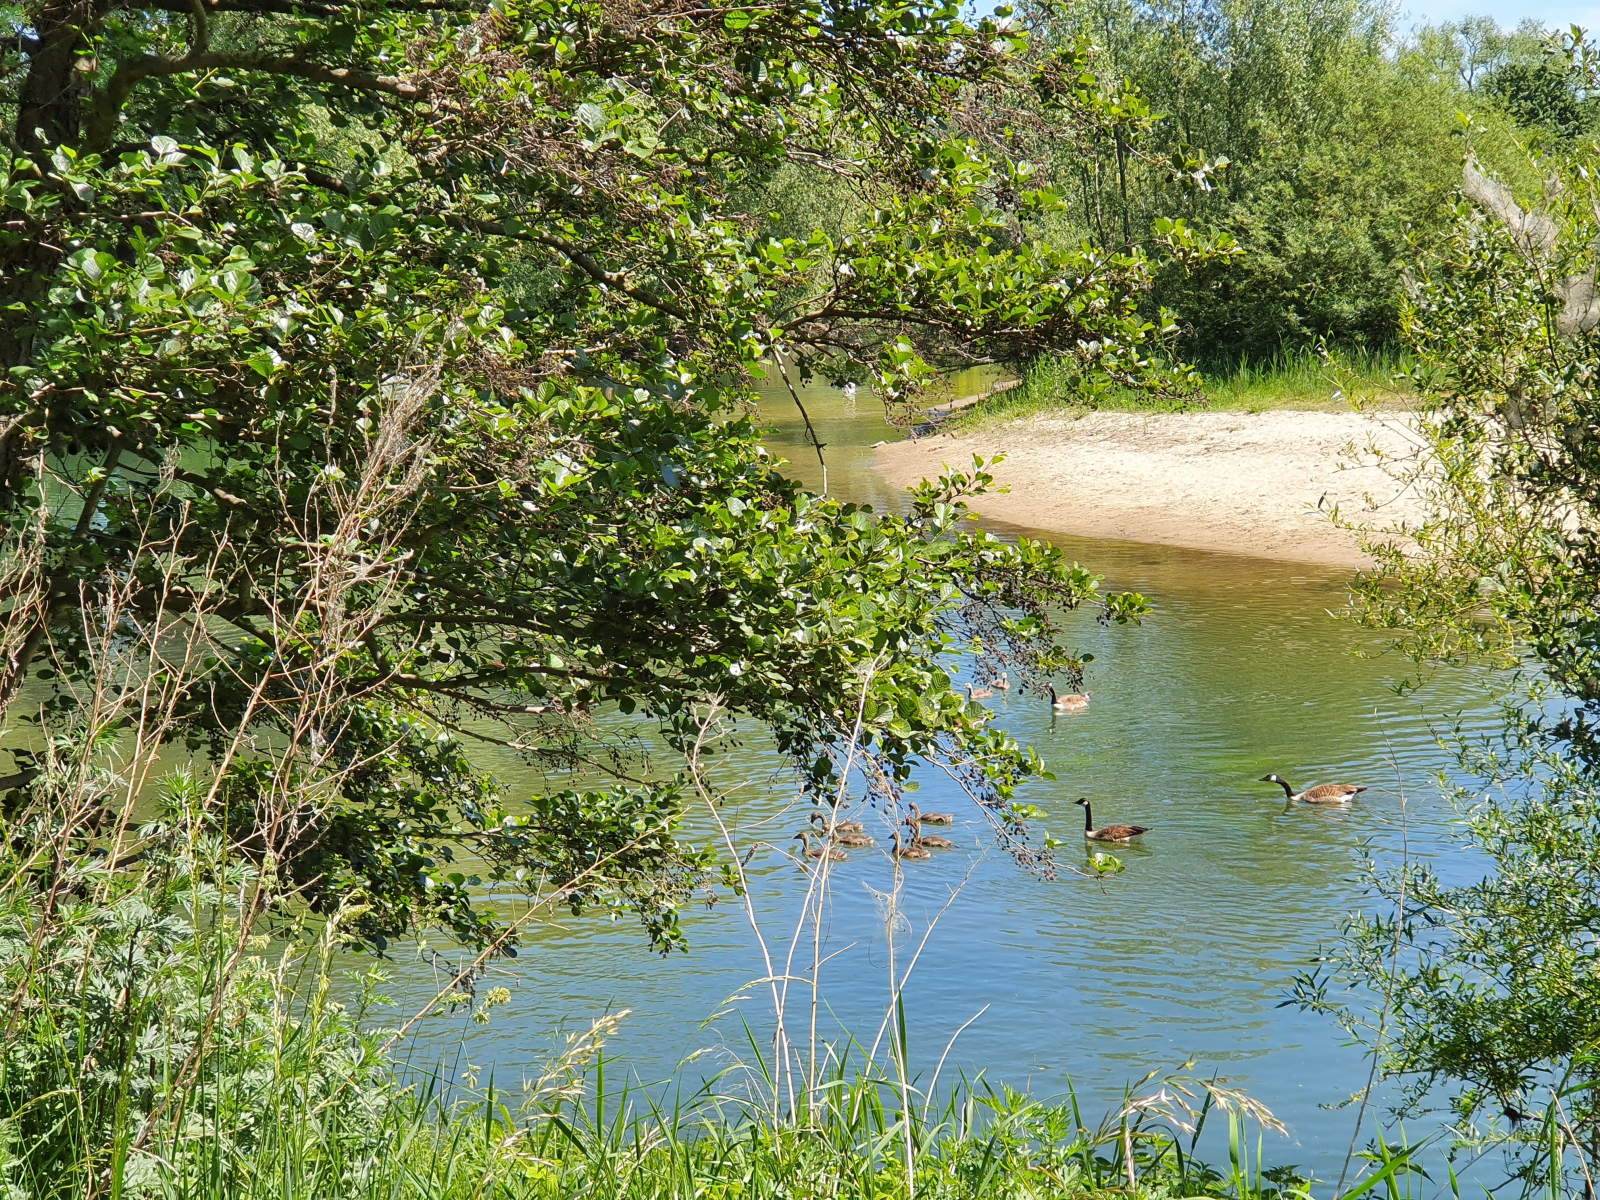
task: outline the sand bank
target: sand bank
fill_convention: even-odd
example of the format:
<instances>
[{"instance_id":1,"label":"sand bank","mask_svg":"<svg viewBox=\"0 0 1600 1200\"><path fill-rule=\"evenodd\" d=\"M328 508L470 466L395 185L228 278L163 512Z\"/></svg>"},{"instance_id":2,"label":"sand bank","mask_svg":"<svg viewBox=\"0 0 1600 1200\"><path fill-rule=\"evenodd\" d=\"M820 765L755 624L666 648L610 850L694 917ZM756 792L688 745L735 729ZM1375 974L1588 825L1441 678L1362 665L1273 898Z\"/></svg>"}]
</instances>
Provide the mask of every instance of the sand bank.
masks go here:
<instances>
[{"instance_id":1,"label":"sand bank","mask_svg":"<svg viewBox=\"0 0 1600 1200\"><path fill-rule=\"evenodd\" d=\"M1339 566L1366 566L1356 535L1335 525L1327 514L1337 504L1343 517L1377 528L1418 519L1419 505L1378 463L1378 456L1405 461L1416 451L1416 440L1406 413L1371 417L1350 413L1282 411L1261 413L1207 412L1032 417L969 433L935 435L880 447L874 466L887 482L900 487L940 473L942 464L969 467L973 455L1008 455L993 474L1010 492L979 497L972 506L984 516L1039 532L1110 538Z\"/></svg>"}]
</instances>

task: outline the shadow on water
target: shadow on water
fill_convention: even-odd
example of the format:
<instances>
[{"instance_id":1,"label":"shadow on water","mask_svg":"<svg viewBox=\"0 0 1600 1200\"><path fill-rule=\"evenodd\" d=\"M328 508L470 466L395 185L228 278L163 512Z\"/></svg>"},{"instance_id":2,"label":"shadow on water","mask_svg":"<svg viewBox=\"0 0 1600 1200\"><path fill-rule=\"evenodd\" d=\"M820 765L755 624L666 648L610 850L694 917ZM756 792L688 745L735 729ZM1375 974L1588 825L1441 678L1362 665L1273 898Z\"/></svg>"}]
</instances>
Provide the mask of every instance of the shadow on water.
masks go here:
<instances>
[{"instance_id":1,"label":"shadow on water","mask_svg":"<svg viewBox=\"0 0 1600 1200\"><path fill-rule=\"evenodd\" d=\"M1143 591L1157 607L1141 628L1102 628L1087 611L1071 617L1080 646L1093 654L1088 712L1057 717L1040 697L1003 694L991 702L997 723L1039 750L1057 777L1026 789L1068 861L1082 862L1076 796L1091 796L1098 822L1131 821L1153 827L1141 844L1117 850L1127 869L1102 885L1064 872L1052 883L1025 875L999 852L981 853L986 826L949 784L928 774L918 798L925 808L957 811L956 850L907 867L903 906L914 943L970 868L971 881L943 919L907 990L913 1066L926 1077L953 1032L987 1004L990 1009L961 1036L947 1065L1047 1097L1064 1093L1070 1076L1091 1113L1119 1102L1124 1084L1189 1057L1234 1079L1287 1123L1295 1140L1267 1157L1336 1178L1354 1111L1323 1112L1365 1084L1366 1064L1330 1021L1280 1006L1290 982L1363 899L1356 875L1362 846L1398 847L1401 779L1406 789L1411 852L1441 858L1463 854L1446 840L1449 814L1432 779L1452 761L1434 733L1459 715L1481 729L1493 722L1489 679L1467 671L1439 675L1403 699L1392 689L1405 664L1378 654L1378 640L1329 614L1343 603L1342 571L1130 543L1053 539L1106 578L1105 588ZM666 961L652 956L636 927L558 917L531 935L521 959L495 972L515 998L492 1025L469 1034L466 1056L507 1079L540 1065L561 1022L578 1026L611 1007L634 1011L612 1049L642 1081L665 1079L691 1051L743 1044L737 1015L701 1025L728 1002L759 1028L767 1016L765 992L745 986L762 967L738 906L728 900L684 917L692 951ZM823 983L831 1037L852 1033L870 1044L887 998L887 945L875 890L887 891L892 871L879 850L863 850L836 868ZM894 436L864 393L851 411L838 392L815 387L807 394L827 449L833 493L879 506L895 500L870 472L872 442ZM722 771L763 781L732 810L734 820L779 842L804 823L770 754L754 743L730 756ZM802 872L773 853L751 864L765 919L787 932L805 889ZM1257 779L1276 770L1298 785L1349 780L1372 788L1348 808L1287 807L1279 790ZM770 445L806 474L791 404L784 398ZM509 784L538 785L512 762L492 763ZM428 986L418 968L401 966L400 991ZM690 1069L710 1076L733 1052L724 1049ZM461 1026L431 1034L448 1046ZM1471 865L1441 860L1447 873Z\"/></svg>"}]
</instances>

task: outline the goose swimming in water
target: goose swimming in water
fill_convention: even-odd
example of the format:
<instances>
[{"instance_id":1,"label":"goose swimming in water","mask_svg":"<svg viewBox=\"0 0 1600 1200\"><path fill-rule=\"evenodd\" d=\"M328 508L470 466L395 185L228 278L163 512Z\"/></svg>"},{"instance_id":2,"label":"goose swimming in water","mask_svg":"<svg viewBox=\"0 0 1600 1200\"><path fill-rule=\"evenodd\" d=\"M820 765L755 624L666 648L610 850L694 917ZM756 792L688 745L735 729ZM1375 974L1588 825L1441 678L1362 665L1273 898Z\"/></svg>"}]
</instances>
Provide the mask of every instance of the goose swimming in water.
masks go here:
<instances>
[{"instance_id":1,"label":"goose swimming in water","mask_svg":"<svg viewBox=\"0 0 1600 1200\"><path fill-rule=\"evenodd\" d=\"M1290 802L1299 801L1315 804L1337 804L1347 802L1355 796L1369 789L1363 785L1335 784L1316 785L1298 793L1293 790L1291 785L1275 773L1271 773L1258 781L1278 784L1283 788Z\"/></svg>"},{"instance_id":2,"label":"goose swimming in water","mask_svg":"<svg viewBox=\"0 0 1600 1200\"><path fill-rule=\"evenodd\" d=\"M858 835L865 834L865 826L859 821L837 821L832 825L832 829L835 834L851 834ZM828 815L821 812L813 812L809 818L812 823L819 825L820 829L825 831L828 827Z\"/></svg>"},{"instance_id":3,"label":"goose swimming in water","mask_svg":"<svg viewBox=\"0 0 1600 1200\"><path fill-rule=\"evenodd\" d=\"M837 834L833 839L836 844L849 847L870 847L875 845L875 839L870 835L859 833L847 833Z\"/></svg>"},{"instance_id":4,"label":"goose swimming in water","mask_svg":"<svg viewBox=\"0 0 1600 1200\"><path fill-rule=\"evenodd\" d=\"M821 861L834 862L846 861L848 856L844 851L825 845L813 846L811 842L812 834L810 830L803 830L793 836L798 840L802 841L803 852L807 857Z\"/></svg>"},{"instance_id":5,"label":"goose swimming in water","mask_svg":"<svg viewBox=\"0 0 1600 1200\"><path fill-rule=\"evenodd\" d=\"M926 860L931 858L930 851L914 844L903 844L897 827L891 835L893 846L892 853L894 858L898 860Z\"/></svg>"},{"instance_id":6,"label":"goose swimming in water","mask_svg":"<svg viewBox=\"0 0 1600 1200\"><path fill-rule=\"evenodd\" d=\"M1053 710L1058 712L1081 711L1087 708L1093 694L1089 692L1058 695L1053 683L1047 685Z\"/></svg>"},{"instance_id":7,"label":"goose swimming in water","mask_svg":"<svg viewBox=\"0 0 1600 1200\"><path fill-rule=\"evenodd\" d=\"M944 813L925 813L920 810L917 804L913 801L908 805L912 818L919 824L925 824L939 826L954 826L954 814Z\"/></svg>"},{"instance_id":8,"label":"goose swimming in water","mask_svg":"<svg viewBox=\"0 0 1600 1200\"><path fill-rule=\"evenodd\" d=\"M983 687L975 687L969 683L965 685L968 701L992 698L994 694L993 688Z\"/></svg>"},{"instance_id":9,"label":"goose swimming in water","mask_svg":"<svg viewBox=\"0 0 1600 1200\"><path fill-rule=\"evenodd\" d=\"M955 843L950 839L937 835L924 835L921 830L921 822L913 817L908 817L904 823L912 832L911 845L932 849L955 849Z\"/></svg>"},{"instance_id":10,"label":"goose swimming in water","mask_svg":"<svg viewBox=\"0 0 1600 1200\"><path fill-rule=\"evenodd\" d=\"M1121 824L1114 824L1096 829L1093 824L1091 804L1086 797L1073 802L1085 810L1085 837L1089 840L1108 842L1126 842L1149 831L1149 827Z\"/></svg>"}]
</instances>

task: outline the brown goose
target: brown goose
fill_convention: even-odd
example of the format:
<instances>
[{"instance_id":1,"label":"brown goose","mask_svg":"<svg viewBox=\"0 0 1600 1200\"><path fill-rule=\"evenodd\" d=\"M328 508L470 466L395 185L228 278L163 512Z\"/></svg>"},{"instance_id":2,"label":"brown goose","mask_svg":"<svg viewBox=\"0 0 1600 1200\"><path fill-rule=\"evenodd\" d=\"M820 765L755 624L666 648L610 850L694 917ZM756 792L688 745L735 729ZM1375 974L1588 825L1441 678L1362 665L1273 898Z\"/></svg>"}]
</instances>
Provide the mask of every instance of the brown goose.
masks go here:
<instances>
[{"instance_id":1,"label":"brown goose","mask_svg":"<svg viewBox=\"0 0 1600 1200\"><path fill-rule=\"evenodd\" d=\"M990 687L975 687L970 683L965 685L967 697L970 701L992 698L994 694L994 689Z\"/></svg>"},{"instance_id":2,"label":"brown goose","mask_svg":"<svg viewBox=\"0 0 1600 1200\"><path fill-rule=\"evenodd\" d=\"M1060 712L1070 712L1081 711L1087 708L1093 694L1089 692L1058 695L1052 683L1047 685L1053 710Z\"/></svg>"},{"instance_id":3,"label":"brown goose","mask_svg":"<svg viewBox=\"0 0 1600 1200\"><path fill-rule=\"evenodd\" d=\"M801 840L803 845L803 852L807 857L821 861L834 862L846 861L848 856L844 851L825 845L812 846L811 842L812 834L810 830L803 830L795 835L795 839Z\"/></svg>"},{"instance_id":4,"label":"brown goose","mask_svg":"<svg viewBox=\"0 0 1600 1200\"><path fill-rule=\"evenodd\" d=\"M1369 789L1365 785L1332 784L1316 785L1296 794L1290 784L1275 773L1271 773L1258 781L1278 784L1283 788L1289 801L1300 801L1316 804L1336 804L1345 803L1360 793Z\"/></svg>"},{"instance_id":5,"label":"brown goose","mask_svg":"<svg viewBox=\"0 0 1600 1200\"><path fill-rule=\"evenodd\" d=\"M926 835L921 832L921 822L913 818L907 818L904 824L910 828L912 833L911 845L932 849L955 849L955 843L950 839L937 835Z\"/></svg>"},{"instance_id":6,"label":"brown goose","mask_svg":"<svg viewBox=\"0 0 1600 1200\"><path fill-rule=\"evenodd\" d=\"M1085 814L1085 837L1090 840L1108 842L1126 842L1149 831L1149 827L1121 824L1113 824L1097 829L1093 825L1091 804L1086 798L1080 798L1073 803L1084 808Z\"/></svg>"},{"instance_id":7,"label":"brown goose","mask_svg":"<svg viewBox=\"0 0 1600 1200\"><path fill-rule=\"evenodd\" d=\"M912 817L919 825L924 824L940 826L953 826L954 822L953 814L943 813L922 813L915 802L910 802L909 807Z\"/></svg>"},{"instance_id":8,"label":"brown goose","mask_svg":"<svg viewBox=\"0 0 1600 1200\"><path fill-rule=\"evenodd\" d=\"M835 834L844 834L861 835L866 833L864 823L854 821L838 821L833 824L832 829ZM821 812L813 812L809 818L811 822L818 825L822 831L826 831L828 827L828 815Z\"/></svg>"},{"instance_id":9,"label":"brown goose","mask_svg":"<svg viewBox=\"0 0 1600 1200\"><path fill-rule=\"evenodd\" d=\"M875 845L875 840L872 836L862 833L845 832L835 834L832 840L834 844L850 847L870 847Z\"/></svg>"},{"instance_id":10,"label":"brown goose","mask_svg":"<svg viewBox=\"0 0 1600 1200\"><path fill-rule=\"evenodd\" d=\"M893 846L892 856L899 860L926 860L932 857L928 850L914 844L903 844L897 827L891 834Z\"/></svg>"}]
</instances>

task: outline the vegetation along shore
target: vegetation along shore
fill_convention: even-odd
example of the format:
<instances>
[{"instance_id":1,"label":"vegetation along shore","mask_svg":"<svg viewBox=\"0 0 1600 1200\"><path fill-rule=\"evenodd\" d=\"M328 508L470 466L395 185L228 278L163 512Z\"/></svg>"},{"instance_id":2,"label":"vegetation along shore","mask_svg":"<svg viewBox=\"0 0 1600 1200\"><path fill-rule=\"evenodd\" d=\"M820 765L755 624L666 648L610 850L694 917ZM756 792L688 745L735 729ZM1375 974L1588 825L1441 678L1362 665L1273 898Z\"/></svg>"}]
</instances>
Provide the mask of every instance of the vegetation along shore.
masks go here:
<instances>
[{"instance_id":1,"label":"vegetation along shore","mask_svg":"<svg viewBox=\"0 0 1600 1200\"><path fill-rule=\"evenodd\" d=\"M1317 1200L1596 1195L1600 1123L1600 47L1583 32L1476 19L1408 26L1375 0L1080 0L973 9L931 0L777 0L690 6L634 0L24 0L5 8L0 97L0 1200L1091 1197ZM1019 381L880 455L891 503L828 430L920 426L962 380ZM1169 562L1063 532L1256 555ZM773 452L772 403L784 404L814 487Z\"/></svg>"}]
</instances>

